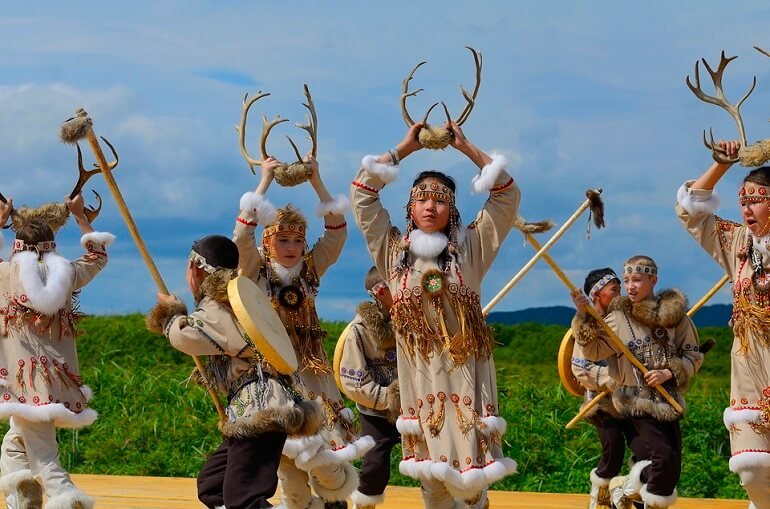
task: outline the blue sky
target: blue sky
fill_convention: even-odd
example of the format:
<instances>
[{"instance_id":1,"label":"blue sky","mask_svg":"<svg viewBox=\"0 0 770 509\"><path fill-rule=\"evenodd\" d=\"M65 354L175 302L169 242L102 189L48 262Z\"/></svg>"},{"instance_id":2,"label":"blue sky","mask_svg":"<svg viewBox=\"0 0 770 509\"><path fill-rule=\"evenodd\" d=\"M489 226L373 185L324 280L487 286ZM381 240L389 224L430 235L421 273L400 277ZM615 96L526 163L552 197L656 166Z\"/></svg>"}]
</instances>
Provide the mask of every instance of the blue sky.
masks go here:
<instances>
[{"instance_id":1,"label":"blue sky","mask_svg":"<svg viewBox=\"0 0 770 509\"><path fill-rule=\"evenodd\" d=\"M682 287L694 303L722 274L685 232L673 214L674 193L683 180L697 176L711 161L700 140L701 130L711 126L720 137L736 137L735 127L725 111L697 101L683 83L698 57L717 63L721 49L741 57L727 68L725 90L731 100L740 97L756 74L758 87L742 109L749 141L767 137L770 108L770 60L751 49L754 44L770 48L770 36L765 29L770 7L766 2L742 2L726 9L724 2L554 2L306 2L90 2L5 4L0 22L0 190L21 205L60 199L76 181L75 152L58 141L58 125L82 105L94 119L96 132L114 142L122 161L115 177L168 287L185 297L184 262L192 241L208 233L231 234L240 195L258 183L239 153L234 125L239 121L243 94L264 90L273 94L253 107L249 132L251 153L257 153L260 113L303 121L302 83L310 85L319 115L319 163L331 193L344 195L363 155L382 152L398 143L405 129L398 105L401 81L416 62L427 60L412 85L426 90L410 102L412 115L418 118L430 103L444 99L455 113L462 105L458 85L472 86L473 66L465 45L477 47L484 55L484 76L476 107L463 130L479 147L506 153L522 193L521 215L529 219L566 220L583 200L585 188L603 187L608 227L586 239L584 217L556 245L551 254L577 283L591 267L619 267L628 256L645 252L661 264L661 285ZM83 309L90 313L145 312L153 303L156 290L102 178L90 183L106 200L96 228L117 234L108 268L83 292ZM351 319L356 303L366 297L360 282L370 263L359 233L353 226L341 262L331 269L322 283L318 304L322 318ZM426 168L444 169L458 180L460 210L467 223L485 199L468 192L474 167L456 151L416 153L402 164L402 178L383 192L383 200L399 222L411 175ZM506 310L570 303L564 286L540 263L495 309ZM484 284L482 300L487 302L534 253L517 233L512 232ZM268 196L277 206L292 201L311 215L317 202L308 184L288 190L273 186ZM735 167L718 188L725 198L722 215L738 218L734 194L744 171ZM271 136L271 151L284 160L293 157L284 135L302 135L283 123ZM59 236L63 255L78 256L76 227L70 224ZM729 302L729 292L722 291L714 302ZM316 220L309 240L322 233Z\"/></svg>"}]
</instances>

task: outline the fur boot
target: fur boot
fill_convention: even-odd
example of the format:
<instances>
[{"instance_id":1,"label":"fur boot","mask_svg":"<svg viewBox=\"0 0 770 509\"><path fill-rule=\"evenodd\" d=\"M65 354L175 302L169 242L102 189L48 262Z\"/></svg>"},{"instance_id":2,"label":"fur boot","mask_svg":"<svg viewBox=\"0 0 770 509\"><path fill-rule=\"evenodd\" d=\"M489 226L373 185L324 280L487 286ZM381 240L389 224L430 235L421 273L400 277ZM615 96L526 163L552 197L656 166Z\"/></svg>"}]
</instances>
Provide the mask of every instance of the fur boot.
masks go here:
<instances>
[{"instance_id":1,"label":"fur boot","mask_svg":"<svg viewBox=\"0 0 770 509\"><path fill-rule=\"evenodd\" d=\"M611 479L599 477L596 473L595 467L590 473L591 487L588 509L612 509L609 488Z\"/></svg>"},{"instance_id":2,"label":"fur boot","mask_svg":"<svg viewBox=\"0 0 770 509\"><path fill-rule=\"evenodd\" d=\"M628 475L615 477L610 481L609 488L611 500L617 509L634 509L634 501L641 501L641 493L642 487L641 476L642 470L652 463L648 460L644 460L636 463Z\"/></svg>"},{"instance_id":3,"label":"fur boot","mask_svg":"<svg viewBox=\"0 0 770 509\"><path fill-rule=\"evenodd\" d=\"M384 503L384 494L376 495L366 495L357 490L350 495L350 498L353 503L353 509L374 509L379 504Z\"/></svg>"}]
</instances>

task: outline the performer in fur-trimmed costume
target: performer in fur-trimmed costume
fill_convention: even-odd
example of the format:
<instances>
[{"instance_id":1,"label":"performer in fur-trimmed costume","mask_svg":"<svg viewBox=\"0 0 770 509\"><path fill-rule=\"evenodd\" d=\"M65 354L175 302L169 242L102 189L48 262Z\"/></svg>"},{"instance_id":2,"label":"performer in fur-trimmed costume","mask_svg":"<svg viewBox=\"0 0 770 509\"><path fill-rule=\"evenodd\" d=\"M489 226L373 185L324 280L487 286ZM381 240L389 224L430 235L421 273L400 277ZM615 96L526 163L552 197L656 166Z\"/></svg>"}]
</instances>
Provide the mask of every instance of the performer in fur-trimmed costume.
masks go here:
<instances>
[{"instance_id":1,"label":"performer in fur-trimmed costume","mask_svg":"<svg viewBox=\"0 0 770 509\"><path fill-rule=\"evenodd\" d=\"M82 194L74 198L66 200L66 207L60 204L47 204L37 209L13 210L12 201L0 202L0 225L5 225L11 216L16 237L10 261L0 263L0 386L0 418L10 419L10 428L3 441L0 453L0 487L18 507L42 507L42 493L47 496L46 509L91 509L94 500L78 489L60 463L56 438L56 427L77 428L93 424L98 414L87 404L93 395L80 376L75 339L78 333L76 322L79 316L75 293L90 282L107 264L106 248L114 239L113 234L94 232L85 215ZM72 263L56 253L55 232L66 223L69 213L74 217L83 234L81 242L87 253Z\"/></svg>"},{"instance_id":2,"label":"performer in fur-trimmed costume","mask_svg":"<svg viewBox=\"0 0 770 509\"><path fill-rule=\"evenodd\" d=\"M589 509L610 509L612 505L609 490L610 479L619 475L623 464L626 444L631 445L635 432L630 420L622 417L612 404L611 398L605 397L586 416L586 420L596 427L602 449L598 465L590 473L591 487ZM575 341L572 358L572 372L582 386L586 389L583 406L591 401L601 391L612 391L618 386L610 375L610 369L608 360L592 361L585 358L580 343ZM584 285L584 293L578 290L571 296L577 307L589 301L601 315L605 315L612 300L620 294L620 280L611 268L592 270L586 277Z\"/></svg>"},{"instance_id":3,"label":"performer in fur-trimmed costume","mask_svg":"<svg viewBox=\"0 0 770 509\"><path fill-rule=\"evenodd\" d=\"M305 238L307 227L306 219L290 205L276 211L264 196L273 178L272 171L277 165L276 159L268 158L262 162L262 178L255 192L243 194L234 233L234 240L240 251L240 274L250 278L265 291L285 326L301 366L296 375L296 383L304 397L323 408L324 422L318 434L309 438L287 440L279 470L283 506L292 509L347 507L345 500L358 486L358 472L350 462L363 456L375 443L370 437L358 438L353 421L353 413L345 407L323 347L325 332L321 329L315 305L320 279L341 253L348 232L343 212L350 207L344 197L332 198L322 181L315 158L307 156L313 170L308 180L321 200L316 213L325 219L325 232L311 250L307 248ZM261 249L256 246L255 228L260 223L264 226ZM318 497L312 496L311 485Z\"/></svg>"},{"instance_id":4,"label":"performer in fur-trimmed costume","mask_svg":"<svg viewBox=\"0 0 770 509\"><path fill-rule=\"evenodd\" d=\"M643 501L646 508L664 509L674 504L677 498L676 487L681 471L681 434L679 424L680 415L660 394L654 387L662 384L681 406L686 407L683 395L689 385L690 379L702 364L703 356L699 350L697 331L686 313L687 305L685 296L677 290L673 289L654 294L658 270L654 260L645 256L634 256L624 264L623 279L628 297L617 297L610 305L605 321L635 356L649 371L643 376L617 349L606 337L602 327L579 306L572 324L572 330L585 358L595 361L608 359L609 373L618 385L612 396L615 409L624 417L630 418L636 435L633 445L637 461L628 476L613 478L609 487L613 503L619 509L632 509L634 501Z\"/></svg>"},{"instance_id":5,"label":"performer in fur-trimmed costume","mask_svg":"<svg viewBox=\"0 0 770 509\"><path fill-rule=\"evenodd\" d=\"M415 123L396 148L380 156L366 156L351 186L351 199L356 220L362 231L377 270L387 279L394 301L391 313L396 331L401 408L397 426L402 435L403 460L400 465L401 472L421 481L424 506L433 509L489 506L485 491L489 484L516 471L516 463L502 454L501 439L507 423L499 416L495 370L492 356L493 336L484 319L479 301L481 281L518 217L519 189L506 171L504 158L497 155L490 157L470 143L456 124L452 123L452 146L463 153L482 171L473 181L474 191L490 193L483 209L467 229L462 227L455 203L455 184L441 172L422 172L415 181L407 205L407 229L403 235L392 226L388 212L382 206L379 193L397 174L399 161L420 148L417 138L423 123Z\"/></svg>"},{"instance_id":6,"label":"performer in fur-trimmed costume","mask_svg":"<svg viewBox=\"0 0 770 509\"><path fill-rule=\"evenodd\" d=\"M340 379L344 393L356 402L362 434L372 436L376 445L366 453L360 475L360 486L351 496L355 509L371 509L384 502L384 492L390 477L390 458L392 449L400 441L400 435L395 425L400 409L399 384L397 377L396 354L396 342L390 314L393 301L389 287L373 266L365 277L364 286L375 302L366 301L359 304L356 316L347 329L346 337L341 337L339 341L344 341L344 349L340 364Z\"/></svg>"},{"instance_id":7,"label":"performer in fur-trimmed costume","mask_svg":"<svg viewBox=\"0 0 770 509\"><path fill-rule=\"evenodd\" d=\"M231 239L212 234L194 243L187 265L187 280L196 302L196 310L188 316L185 304L174 296L158 294L159 304L147 315L148 329L165 335L175 348L190 355L207 356L205 377L195 373L201 382L214 384L216 389L227 396L227 421L218 423L224 438L222 443L206 461L198 476L198 498L207 508L249 509L272 507L267 500L274 495L278 482L277 471L286 436L306 436L316 433L321 423L321 415L316 405L303 400L289 377L280 374L262 357L234 315L228 296L227 287L230 280L237 276L238 251Z\"/></svg>"},{"instance_id":8,"label":"performer in fur-trimmed costume","mask_svg":"<svg viewBox=\"0 0 770 509\"><path fill-rule=\"evenodd\" d=\"M734 341L731 353L731 390L730 403L724 413L724 423L730 433L731 449L730 470L738 474L754 509L770 509L770 167L762 167L749 172L742 182L738 195L743 224L723 219L715 214L720 202L714 187L732 164L713 163L697 180L684 182L677 194L677 214L690 235L719 263L733 283L733 307L732 322ZM719 145L727 157L736 161L741 145L738 141L720 141Z\"/></svg>"}]
</instances>

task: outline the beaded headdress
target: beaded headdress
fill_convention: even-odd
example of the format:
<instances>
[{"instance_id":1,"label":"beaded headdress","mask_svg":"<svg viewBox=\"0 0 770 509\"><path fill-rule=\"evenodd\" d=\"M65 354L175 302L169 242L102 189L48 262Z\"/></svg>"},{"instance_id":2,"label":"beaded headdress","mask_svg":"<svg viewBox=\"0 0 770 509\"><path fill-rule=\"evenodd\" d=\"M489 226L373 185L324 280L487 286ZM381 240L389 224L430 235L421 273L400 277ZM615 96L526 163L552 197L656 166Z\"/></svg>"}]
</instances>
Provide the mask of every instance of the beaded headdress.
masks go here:
<instances>
[{"instance_id":1,"label":"beaded headdress","mask_svg":"<svg viewBox=\"0 0 770 509\"><path fill-rule=\"evenodd\" d=\"M588 296L590 301L593 301L605 286L614 281L620 282L615 272L605 275L598 281L592 286Z\"/></svg>"},{"instance_id":2,"label":"beaded headdress","mask_svg":"<svg viewBox=\"0 0 770 509\"><path fill-rule=\"evenodd\" d=\"M267 257L271 255L271 240L275 235L287 233L297 235L304 240L307 228L307 222L303 215L295 208L291 205L286 206L277 210L276 220L270 225L266 225L262 234L263 250Z\"/></svg>"},{"instance_id":3,"label":"beaded headdress","mask_svg":"<svg viewBox=\"0 0 770 509\"><path fill-rule=\"evenodd\" d=\"M624 264L624 274L640 274L644 275L653 276L657 275L658 270L657 267L650 265L646 263L638 262Z\"/></svg>"},{"instance_id":4,"label":"beaded headdress","mask_svg":"<svg viewBox=\"0 0 770 509\"><path fill-rule=\"evenodd\" d=\"M52 252L56 250L56 241L46 241L35 243L27 243L23 240L19 239L15 239L13 246L13 252L14 254L25 250L30 251L34 251L40 253Z\"/></svg>"},{"instance_id":5,"label":"beaded headdress","mask_svg":"<svg viewBox=\"0 0 770 509\"><path fill-rule=\"evenodd\" d=\"M765 186L752 182L744 182L739 190L738 197L739 195L739 204L744 205L748 203L753 203L770 200L770 187Z\"/></svg>"}]
</instances>

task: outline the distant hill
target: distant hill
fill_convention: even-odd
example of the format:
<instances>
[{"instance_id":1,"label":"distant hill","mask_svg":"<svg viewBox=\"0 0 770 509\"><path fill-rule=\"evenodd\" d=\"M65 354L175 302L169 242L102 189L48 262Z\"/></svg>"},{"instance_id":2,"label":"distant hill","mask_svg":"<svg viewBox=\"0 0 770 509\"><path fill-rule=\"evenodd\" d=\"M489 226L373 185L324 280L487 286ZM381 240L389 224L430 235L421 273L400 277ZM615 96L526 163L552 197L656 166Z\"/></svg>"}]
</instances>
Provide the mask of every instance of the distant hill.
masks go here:
<instances>
[{"instance_id":1,"label":"distant hill","mask_svg":"<svg viewBox=\"0 0 770 509\"><path fill-rule=\"evenodd\" d=\"M574 308L562 306L530 308L516 311L500 312L491 312L487 322L509 325L524 323L537 323L547 325L556 325L569 326L574 315ZM703 307L693 318L697 327L725 327L730 319L732 311L732 305L715 304Z\"/></svg>"}]
</instances>

